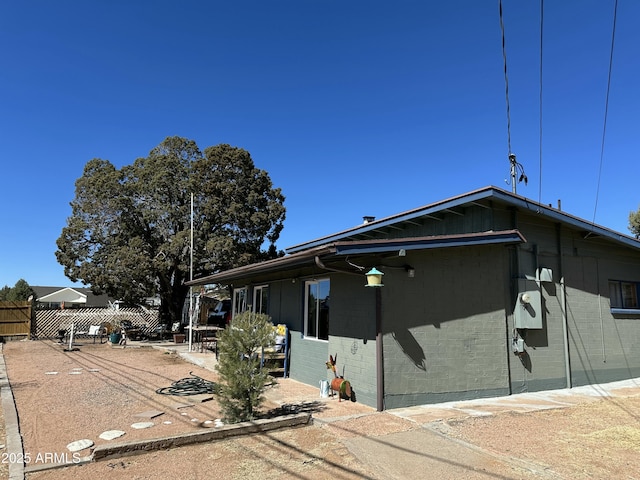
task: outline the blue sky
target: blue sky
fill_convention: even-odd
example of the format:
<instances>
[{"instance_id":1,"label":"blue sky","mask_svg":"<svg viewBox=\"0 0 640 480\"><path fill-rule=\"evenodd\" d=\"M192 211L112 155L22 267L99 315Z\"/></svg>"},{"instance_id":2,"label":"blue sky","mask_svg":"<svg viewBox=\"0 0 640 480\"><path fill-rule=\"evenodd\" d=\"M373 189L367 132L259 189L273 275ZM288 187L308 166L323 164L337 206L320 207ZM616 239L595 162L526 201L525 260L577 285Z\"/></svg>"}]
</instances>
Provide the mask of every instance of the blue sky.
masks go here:
<instances>
[{"instance_id":1,"label":"blue sky","mask_svg":"<svg viewBox=\"0 0 640 480\"><path fill-rule=\"evenodd\" d=\"M90 158L108 159L119 168L146 154L168 136L179 135L195 140L201 149L224 142L248 150L259 168L265 169L286 197L287 219L278 245L280 249L358 225L365 214L380 218L491 185L509 189L506 105L498 0L400 1L275 0L271 1L37 0L26 2L3 2L0 6L0 155L2 159L2 233L0 237L0 287L24 278L30 285L72 285L55 259L56 241L69 215L75 182ZM540 141L540 4L538 0L503 0L511 121L511 147L530 182L518 184L518 194L556 206L559 198L564 211L628 235L628 213L640 207L638 191L640 40L640 1L619 1L604 153L600 164L615 0L567 0L544 3L542 151Z\"/></svg>"}]
</instances>

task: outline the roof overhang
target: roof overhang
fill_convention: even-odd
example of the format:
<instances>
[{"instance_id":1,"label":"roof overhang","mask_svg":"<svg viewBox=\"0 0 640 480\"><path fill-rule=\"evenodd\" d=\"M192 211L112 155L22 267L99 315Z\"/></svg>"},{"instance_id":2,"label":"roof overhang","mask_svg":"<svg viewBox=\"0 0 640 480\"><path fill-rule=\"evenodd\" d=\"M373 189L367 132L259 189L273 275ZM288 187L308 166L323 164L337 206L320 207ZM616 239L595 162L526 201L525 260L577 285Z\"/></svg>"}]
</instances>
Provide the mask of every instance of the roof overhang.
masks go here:
<instances>
[{"instance_id":1,"label":"roof overhang","mask_svg":"<svg viewBox=\"0 0 640 480\"><path fill-rule=\"evenodd\" d=\"M334 244L337 255L371 254L378 253L385 253L402 250L419 250L439 248L496 244L523 243L527 241L520 232L516 230L495 231L468 234L433 236L378 240L371 240L355 242L338 242Z\"/></svg>"},{"instance_id":2,"label":"roof overhang","mask_svg":"<svg viewBox=\"0 0 640 480\"><path fill-rule=\"evenodd\" d=\"M527 241L518 230L507 230L465 234L373 240L338 242L271 260L232 269L188 282L185 285L191 286L230 282L236 279L265 274L276 273L300 267L310 267L319 263L318 259L327 260L344 255L370 255L383 254L403 250L420 250L482 245L523 243Z\"/></svg>"},{"instance_id":3,"label":"roof overhang","mask_svg":"<svg viewBox=\"0 0 640 480\"><path fill-rule=\"evenodd\" d=\"M603 237L607 239L636 249L640 248L640 241L634 238L571 215L547 205L539 203L496 187L486 187L475 191L370 222L330 235L289 247L285 251L291 254L330 243L348 240L357 240L367 236L380 236L391 230L401 230L404 224L418 224L426 219L441 220L445 214L450 213L462 215L465 208L471 206L475 206L492 209L491 205L501 204L513 208L544 217L550 221L567 225L582 232L584 238L595 237Z\"/></svg>"},{"instance_id":4,"label":"roof overhang","mask_svg":"<svg viewBox=\"0 0 640 480\"><path fill-rule=\"evenodd\" d=\"M230 281L234 279L261 274L288 270L298 267L313 264L317 256L325 256L335 253L335 249L331 246L325 246L316 248L266 261L235 268L197 279L187 282L186 285L191 286L222 283Z\"/></svg>"}]
</instances>

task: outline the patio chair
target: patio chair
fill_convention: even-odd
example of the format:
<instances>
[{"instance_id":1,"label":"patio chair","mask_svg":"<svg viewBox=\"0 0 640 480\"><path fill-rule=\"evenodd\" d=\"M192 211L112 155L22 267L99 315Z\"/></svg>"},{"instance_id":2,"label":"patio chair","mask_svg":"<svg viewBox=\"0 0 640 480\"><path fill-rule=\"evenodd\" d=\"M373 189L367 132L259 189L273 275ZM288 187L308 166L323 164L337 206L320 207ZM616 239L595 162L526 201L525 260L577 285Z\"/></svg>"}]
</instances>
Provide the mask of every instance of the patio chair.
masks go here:
<instances>
[{"instance_id":1,"label":"patio chair","mask_svg":"<svg viewBox=\"0 0 640 480\"><path fill-rule=\"evenodd\" d=\"M203 336L201 338L201 344L200 344L202 352L207 352L205 351L210 350L214 352L217 360L218 356L218 345L217 347L218 338L211 333L207 334L207 332L203 332Z\"/></svg>"},{"instance_id":2,"label":"patio chair","mask_svg":"<svg viewBox=\"0 0 640 480\"><path fill-rule=\"evenodd\" d=\"M89 328L87 335L91 337L92 335L93 339L93 342L95 345L96 337L100 336L100 343L102 343L102 341L104 333L104 329L102 325L90 325Z\"/></svg>"}]
</instances>

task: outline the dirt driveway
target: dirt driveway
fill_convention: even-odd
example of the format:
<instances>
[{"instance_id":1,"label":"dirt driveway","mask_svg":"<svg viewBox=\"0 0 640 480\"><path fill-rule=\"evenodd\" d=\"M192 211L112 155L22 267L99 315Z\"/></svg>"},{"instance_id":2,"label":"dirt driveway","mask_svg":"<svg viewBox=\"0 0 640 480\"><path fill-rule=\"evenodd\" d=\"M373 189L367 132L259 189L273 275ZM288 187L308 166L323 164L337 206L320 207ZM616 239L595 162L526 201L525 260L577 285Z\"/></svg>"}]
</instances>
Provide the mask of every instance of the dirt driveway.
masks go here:
<instances>
[{"instance_id":1,"label":"dirt driveway","mask_svg":"<svg viewBox=\"0 0 640 480\"><path fill-rule=\"evenodd\" d=\"M640 479L640 398L636 389L607 400L594 401L587 399L569 408L523 413L502 410L483 417L443 413L440 419L423 422L419 417L405 418L389 413L379 413L358 403L319 399L317 389L287 379L269 393L265 411L290 404L313 414L314 425L111 459L76 466L38 471L50 456L74 458L66 446L75 440L88 439L97 445L167 436L202 430L205 421L221 418L215 399L204 402L155 392L178 380L194 377L215 382L217 373L188 363L174 354L151 348L115 348L87 343L74 352L65 352L60 345L46 341L23 341L4 344L4 358L18 412L25 456L29 455L27 479L149 479L160 478L205 479L262 479L267 477L325 479L449 478L485 479L548 478L580 479L605 478ZM101 440L101 432L123 430L124 436L114 440ZM134 429L133 423L153 422L152 428ZM0 479L7 471L6 460L0 464ZM89 455L88 448L79 454Z\"/></svg>"}]
</instances>

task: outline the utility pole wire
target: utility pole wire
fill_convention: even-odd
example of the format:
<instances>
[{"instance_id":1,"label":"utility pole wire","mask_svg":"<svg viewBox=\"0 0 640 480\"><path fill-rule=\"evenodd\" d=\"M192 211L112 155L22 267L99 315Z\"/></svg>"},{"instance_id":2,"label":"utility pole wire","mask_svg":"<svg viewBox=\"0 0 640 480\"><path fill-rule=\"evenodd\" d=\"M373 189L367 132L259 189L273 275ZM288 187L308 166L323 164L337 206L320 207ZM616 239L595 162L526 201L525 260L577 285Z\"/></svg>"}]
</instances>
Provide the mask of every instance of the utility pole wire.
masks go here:
<instances>
[{"instance_id":1,"label":"utility pole wire","mask_svg":"<svg viewBox=\"0 0 640 480\"><path fill-rule=\"evenodd\" d=\"M602 138L601 144L600 161L598 174L596 194L593 217L592 223L595 223L596 213L598 204L601 176L603 161L607 122L609 98L611 82L612 68L615 38L617 15L617 11L618 1L616 0L614 6L613 24L612 31L612 36L610 54L608 73L608 78L605 103L605 107Z\"/></svg>"},{"instance_id":2,"label":"utility pole wire","mask_svg":"<svg viewBox=\"0 0 640 480\"><path fill-rule=\"evenodd\" d=\"M507 123L508 157L510 164L510 175L512 191L515 195L517 192L517 183L524 181L527 185L528 179L521 164L517 162L516 155L511 152L511 130L510 107L507 68L506 47L505 32L503 16L502 0L499 0L499 13L502 38L502 49L504 66L505 88ZM520 177L516 176L520 171Z\"/></svg>"},{"instance_id":3,"label":"utility pole wire","mask_svg":"<svg viewBox=\"0 0 640 480\"><path fill-rule=\"evenodd\" d=\"M543 159L542 150L543 128L543 29L544 7L544 0L540 0L540 61L539 84L539 194L538 203L542 202L541 198L542 192L542 171Z\"/></svg>"},{"instance_id":4,"label":"utility pole wire","mask_svg":"<svg viewBox=\"0 0 640 480\"><path fill-rule=\"evenodd\" d=\"M511 125L510 113L509 90L508 84L507 65L506 51L505 36L505 31L503 17L503 13L502 0L499 0L499 13L500 23L502 38L502 50L504 67L505 87L506 104L507 122L507 130L508 152L509 156L512 153L511 148L511 135L510 131Z\"/></svg>"}]
</instances>

